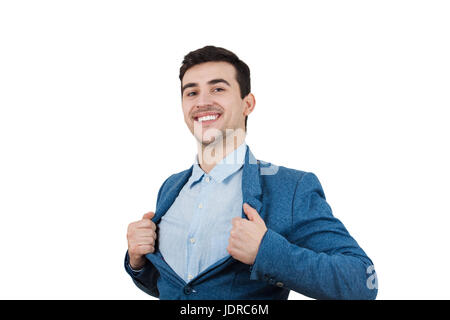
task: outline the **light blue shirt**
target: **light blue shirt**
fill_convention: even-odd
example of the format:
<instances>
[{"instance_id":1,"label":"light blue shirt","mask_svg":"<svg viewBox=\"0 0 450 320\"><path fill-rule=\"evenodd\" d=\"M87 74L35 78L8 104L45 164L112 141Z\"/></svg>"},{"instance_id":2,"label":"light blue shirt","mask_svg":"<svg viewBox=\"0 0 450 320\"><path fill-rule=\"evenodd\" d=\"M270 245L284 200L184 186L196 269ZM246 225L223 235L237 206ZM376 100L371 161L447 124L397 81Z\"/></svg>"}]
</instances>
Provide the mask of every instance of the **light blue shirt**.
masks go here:
<instances>
[{"instance_id":1,"label":"light blue shirt","mask_svg":"<svg viewBox=\"0 0 450 320\"><path fill-rule=\"evenodd\" d=\"M204 270L229 254L226 250L234 217L241 217L243 201L242 192L242 176L247 144L243 142L239 147L224 158L207 174L199 167L197 155L193 166L192 175L182 189L172 205L160 221L158 235L159 249L165 261L183 280L189 282Z\"/></svg>"}]
</instances>

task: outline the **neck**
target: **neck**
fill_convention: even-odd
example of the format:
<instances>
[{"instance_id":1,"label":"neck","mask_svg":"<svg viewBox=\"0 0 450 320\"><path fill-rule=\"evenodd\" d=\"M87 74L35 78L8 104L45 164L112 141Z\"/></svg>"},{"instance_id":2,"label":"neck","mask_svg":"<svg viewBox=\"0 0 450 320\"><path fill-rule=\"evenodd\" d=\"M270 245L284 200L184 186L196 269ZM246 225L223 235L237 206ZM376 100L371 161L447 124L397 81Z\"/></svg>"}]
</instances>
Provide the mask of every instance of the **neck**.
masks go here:
<instances>
[{"instance_id":1,"label":"neck","mask_svg":"<svg viewBox=\"0 0 450 320\"><path fill-rule=\"evenodd\" d=\"M222 160L229 154L236 150L245 140L245 136L239 135L230 135L230 136L208 144L197 143L198 155L202 155L198 159L199 165L204 172L209 173L215 166L218 163Z\"/></svg>"}]
</instances>

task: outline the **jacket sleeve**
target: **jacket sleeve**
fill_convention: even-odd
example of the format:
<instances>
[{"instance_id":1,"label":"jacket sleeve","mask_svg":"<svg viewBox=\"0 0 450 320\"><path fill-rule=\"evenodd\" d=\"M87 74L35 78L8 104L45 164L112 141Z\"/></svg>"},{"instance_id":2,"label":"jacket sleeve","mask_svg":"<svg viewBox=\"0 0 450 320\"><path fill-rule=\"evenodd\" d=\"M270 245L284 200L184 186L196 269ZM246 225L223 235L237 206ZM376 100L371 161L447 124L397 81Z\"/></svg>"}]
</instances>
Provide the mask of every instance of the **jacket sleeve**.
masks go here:
<instances>
[{"instance_id":1,"label":"jacket sleeve","mask_svg":"<svg viewBox=\"0 0 450 320\"><path fill-rule=\"evenodd\" d=\"M297 183L292 206L292 228L288 240L277 232L269 228L263 237L254 263L251 269L251 280L265 280L272 284L290 289L315 299L375 299L378 289L376 274L374 270L373 263L350 235L342 223L332 215L332 211L326 200L322 187L317 177L312 173L305 173Z\"/></svg>"},{"instance_id":2,"label":"jacket sleeve","mask_svg":"<svg viewBox=\"0 0 450 320\"><path fill-rule=\"evenodd\" d=\"M136 286L143 291L152 296L159 298L159 292L157 286L157 281L160 275L159 272L153 264L148 260L146 260L146 263L143 268L137 272L134 271L130 268L128 250L125 256L124 266L126 271L131 277ZM156 207L158 207L158 205L164 186L170 177L166 179L158 191Z\"/></svg>"},{"instance_id":3,"label":"jacket sleeve","mask_svg":"<svg viewBox=\"0 0 450 320\"><path fill-rule=\"evenodd\" d=\"M133 281L137 287L146 293L154 297L159 298L159 292L156 284L159 276L159 272L153 265L150 261L146 260L146 263L142 270L136 272L131 269L129 263L129 256L127 250L125 257L125 268L126 272L130 275Z\"/></svg>"}]
</instances>

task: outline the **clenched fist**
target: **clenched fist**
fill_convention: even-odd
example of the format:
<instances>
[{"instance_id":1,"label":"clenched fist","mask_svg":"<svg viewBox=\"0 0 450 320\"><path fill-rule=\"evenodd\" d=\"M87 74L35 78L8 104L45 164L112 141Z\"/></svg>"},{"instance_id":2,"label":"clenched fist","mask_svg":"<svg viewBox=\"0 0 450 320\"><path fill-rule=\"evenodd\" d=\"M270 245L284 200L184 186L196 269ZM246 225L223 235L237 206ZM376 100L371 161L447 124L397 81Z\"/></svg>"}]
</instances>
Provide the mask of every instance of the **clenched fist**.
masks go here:
<instances>
[{"instance_id":1,"label":"clenched fist","mask_svg":"<svg viewBox=\"0 0 450 320\"><path fill-rule=\"evenodd\" d=\"M149 253L153 253L155 249L155 243L157 236L156 231L156 227L155 223L151 220L154 216L154 212L147 212L140 221L133 222L129 224L127 232L128 248L128 252L130 259L130 266L134 269L141 269L145 264L145 255Z\"/></svg>"}]
</instances>

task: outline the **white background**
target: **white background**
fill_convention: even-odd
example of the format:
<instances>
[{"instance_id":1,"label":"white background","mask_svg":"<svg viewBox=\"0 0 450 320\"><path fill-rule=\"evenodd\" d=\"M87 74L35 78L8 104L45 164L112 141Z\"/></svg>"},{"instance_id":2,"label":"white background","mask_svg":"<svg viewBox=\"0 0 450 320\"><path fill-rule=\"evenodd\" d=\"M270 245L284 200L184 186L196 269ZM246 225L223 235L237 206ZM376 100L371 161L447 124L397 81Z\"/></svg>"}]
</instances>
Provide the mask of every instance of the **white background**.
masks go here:
<instances>
[{"instance_id":1,"label":"white background","mask_svg":"<svg viewBox=\"0 0 450 320\"><path fill-rule=\"evenodd\" d=\"M196 153L195 142L183 121L178 73L184 55L207 44L222 46L236 53L251 69L252 91L256 98L256 109L249 117L247 142L258 159L293 168L313 172L319 177L335 216L339 218L374 262L379 280L379 299L448 299L450 282L448 275L450 156L449 148L450 66L450 7L448 1L165 1L0 1L0 299L151 299L136 287L123 269L127 225L155 207L157 191L167 176L190 167ZM300 294L291 292L289 299L306 299Z\"/></svg>"}]
</instances>

